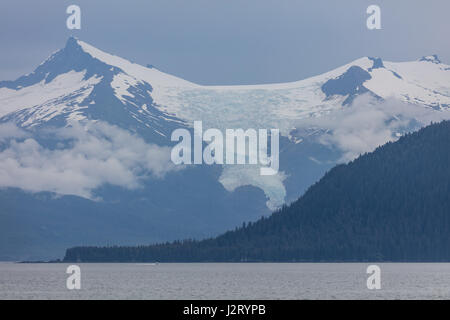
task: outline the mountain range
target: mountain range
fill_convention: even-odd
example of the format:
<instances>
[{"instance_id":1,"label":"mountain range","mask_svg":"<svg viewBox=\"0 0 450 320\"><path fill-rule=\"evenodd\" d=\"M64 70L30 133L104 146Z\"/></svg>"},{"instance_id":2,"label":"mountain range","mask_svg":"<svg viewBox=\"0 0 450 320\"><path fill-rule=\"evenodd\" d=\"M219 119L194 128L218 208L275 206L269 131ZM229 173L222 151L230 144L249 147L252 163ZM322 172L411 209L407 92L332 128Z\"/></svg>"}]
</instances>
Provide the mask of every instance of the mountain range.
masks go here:
<instances>
[{"instance_id":1,"label":"mountain range","mask_svg":"<svg viewBox=\"0 0 450 320\"><path fill-rule=\"evenodd\" d=\"M246 261L259 262L324 262L399 261L404 262L419 261L450 262L450 169L450 121L445 121L404 136L397 141L378 148L373 152L364 155L349 163L336 166L296 201L273 213L270 217L246 224L234 231L230 231L215 238L199 241L188 240L150 246L128 247L81 247L68 249L63 261L104 262L240 262Z\"/></svg>"},{"instance_id":2,"label":"mountain range","mask_svg":"<svg viewBox=\"0 0 450 320\"><path fill-rule=\"evenodd\" d=\"M338 163L346 162L389 141L394 141L407 132L418 129L431 122L450 118L450 67L432 55L414 61L394 63L366 56L322 75L290 83L239 86L202 86L165 73L150 65L145 67L104 52L76 38L69 38L64 48L54 53L32 72L13 81L0 81L0 260L55 258L62 255L66 247L87 244L93 245L150 243L185 238L206 238L235 227L246 221L255 221L299 197L328 170ZM225 165L176 167L170 162L171 134L177 127L192 130L193 121L202 120L204 128L230 129L243 128L265 129L276 128L280 130L280 172L274 176L260 176L256 166Z\"/></svg>"}]
</instances>

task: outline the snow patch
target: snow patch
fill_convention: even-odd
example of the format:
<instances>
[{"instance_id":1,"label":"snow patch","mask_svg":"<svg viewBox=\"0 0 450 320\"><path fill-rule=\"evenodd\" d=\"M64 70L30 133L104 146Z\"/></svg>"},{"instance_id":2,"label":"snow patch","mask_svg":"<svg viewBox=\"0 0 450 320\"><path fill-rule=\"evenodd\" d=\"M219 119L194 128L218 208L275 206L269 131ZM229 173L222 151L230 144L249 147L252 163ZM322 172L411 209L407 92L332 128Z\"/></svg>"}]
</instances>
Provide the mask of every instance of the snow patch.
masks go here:
<instances>
[{"instance_id":1,"label":"snow patch","mask_svg":"<svg viewBox=\"0 0 450 320\"><path fill-rule=\"evenodd\" d=\"M86 72L78 72L73 71L60 75L47 84L44 80L34 85L16 90L4 88L0 88L0 118L10 113L37 106L45 105L45 113L33 120L42 120L47 115L53 114L55 116L62 113L62 109L66 104L66 99L74 96L74 92L76 97L73 102L79 103L91 93L94 86L101 81L102 77L92 77L87 80L83 80Z\"/></svg>"}]
</instances>

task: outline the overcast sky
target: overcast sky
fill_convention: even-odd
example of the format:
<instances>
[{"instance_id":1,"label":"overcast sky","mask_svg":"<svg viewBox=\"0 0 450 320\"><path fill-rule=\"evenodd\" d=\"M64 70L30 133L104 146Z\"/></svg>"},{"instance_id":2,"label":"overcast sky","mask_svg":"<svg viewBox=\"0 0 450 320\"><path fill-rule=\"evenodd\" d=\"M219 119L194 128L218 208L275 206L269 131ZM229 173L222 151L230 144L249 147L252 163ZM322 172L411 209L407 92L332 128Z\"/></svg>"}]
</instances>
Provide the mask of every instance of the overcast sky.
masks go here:
<instances>
[{"instance_id":1,"label":"overcast sky","mask_svg":"<svg viewBox=\"0 0 450 320\"><path fill-rule=\"evenodd\" d=\"M0 80L14 79L20 75L30 72L53 52L63 47L67 39L71 34L103 50L142 64L152 64L161 70L201 84L244 84L294 81L324 72L363 56L379 56L386 60L397 61L415 60L424 55L437 54L443 62L450 64L450 0L413 1L409 0L326 0L148 0L129 0L123 1L113 0L0 0ZM66 29L66 7L71 4L78 4L82 10L82 31L71 31ZM369 31L366 27L366 9L371 4L378 4L382 11L382 30Z\"/></svg>"}]
</instances>

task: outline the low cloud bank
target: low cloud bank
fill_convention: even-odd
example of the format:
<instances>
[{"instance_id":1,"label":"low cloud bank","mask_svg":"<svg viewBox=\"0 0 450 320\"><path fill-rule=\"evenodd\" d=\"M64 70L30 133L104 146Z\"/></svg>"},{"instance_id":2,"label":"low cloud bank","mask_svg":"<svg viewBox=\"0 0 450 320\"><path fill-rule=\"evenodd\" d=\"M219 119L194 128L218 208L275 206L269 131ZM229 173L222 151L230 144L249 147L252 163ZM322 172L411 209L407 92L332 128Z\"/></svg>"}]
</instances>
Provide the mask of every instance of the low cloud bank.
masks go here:
<instances>
[{"instance_id":1,"label":"low cloud bank","mask_svg":"<svg viewBox=\"0 0 450 320\"><path fill-rule=\"evenodd\" d=\"M319 117L301 121L297 126L304 128L315 128L320 129L323 133L319 135L318 142L324 145L336 147L343 152L340 162L346 162L354 159L361 154L372 151L379 146L391 141L397 140L400 136L406 132L416 130L433 122L437 122L450 119L450 110L437 110L424 106L412 104L407 104L394 99L390 99L383 101L379 101L367 95L356 98L351 106L345 107Z\"/></svg>"},{"instance_id":2,"label":"low cloud bank","mask_svg":"<svg viewBox=\"0 0 450 320\"><path fill-rule=\"evenodd\" d=\"M95 200L93 191L105 183L131 189L139 188L143 178L161 178L168 172L176 169L170 160L170 148L147 144L143 139L120 128L101 122L88 122L83 124L74 123L69 127L53 130L49 133L62 139L56 148L49 148L41 144L27 133L11 124L0 124L0 142L3 146L0 152L0 187L15 187L34 192L47 191L65 195L74 195Z\"/></svg>"}]
</instances>

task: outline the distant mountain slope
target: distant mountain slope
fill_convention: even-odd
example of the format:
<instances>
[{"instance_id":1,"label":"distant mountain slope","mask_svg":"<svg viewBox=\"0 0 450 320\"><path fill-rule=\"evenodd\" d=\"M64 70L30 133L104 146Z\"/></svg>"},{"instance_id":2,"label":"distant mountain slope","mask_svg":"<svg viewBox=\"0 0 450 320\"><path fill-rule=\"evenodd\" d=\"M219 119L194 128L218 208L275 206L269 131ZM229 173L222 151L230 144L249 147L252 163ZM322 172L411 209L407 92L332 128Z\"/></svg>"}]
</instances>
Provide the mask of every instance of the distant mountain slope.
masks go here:
<instances>
[{"instance_id":1,"label":"distant mountain slope","mask_svg":"<svg viewBox=\"0 0 450 320\"><path fill-rule=\"evenodd\" d=\"M80 247L67 250L64 261L260 261L450 261L450 122L444 121L403 137L396 142L384 145L372 153L364 155L348 164L335 167L313 186L297 201L266 218L215 238L199 242L189 241L143 247L120 247L106 248Z\"/></svg>"},{"instance_id":2,"label":"distant mountain slope","mask_svg":"<svg viewBox=\"0 0 450 320\"><path fill-rule=\"evenodd\" d=\"M253 221L298 198L312 184L337 163L345 162L388 141L394 141L405 132L418 129L434 121L450 118L450 66L431 56L415 61L395 63L365 56L321 75L289 83L239 86L202 86L165 73L151 66L145 67L100 50L76 38L69 38L64 47L53 54L33 71L13 81L0 81L0 260L53 258L62 255L65 248L80 244L106 245L112 243L130 244L166 241L191 237L197 239L214 236L249 220ZM276 176L260 176L258 166L232 165L174 167L170 161L171 133L178 128L192 129L193 121L202 120L204 131L209 127L221 129L280 129L280 170Z\"/></svg>"},{"instance_id":3,"label":"distant mountain slope","mask_svg":"<svg viewBox=\"0 0 450 320\"><path fill-rule=\"evenodd\" d=\"M148 68L102 51L76 38L69 38L64 48L54 53L32 72L13 81L0 81L0 118L4 116L26 127L32 127L60 119L94 119L106 121L142 133L144 128L167 138L167 126L173 128L171 124L184 121L191 125L193 120L201 120L208 126L219 128L248 127L277 127L287 136L296 120L319 115L348 104L357 96L366 93L384 99L393 97L405 102L441 109L450 107L450 66L443 63L435 56L424 57L417 61L401 62L388 62L378 58L364 57L320 75L294 82L258 85L228 86L202 86L162 72L153 67ZM268 115L262 118L259 114Z\"/></svg>"}]
</instances>

